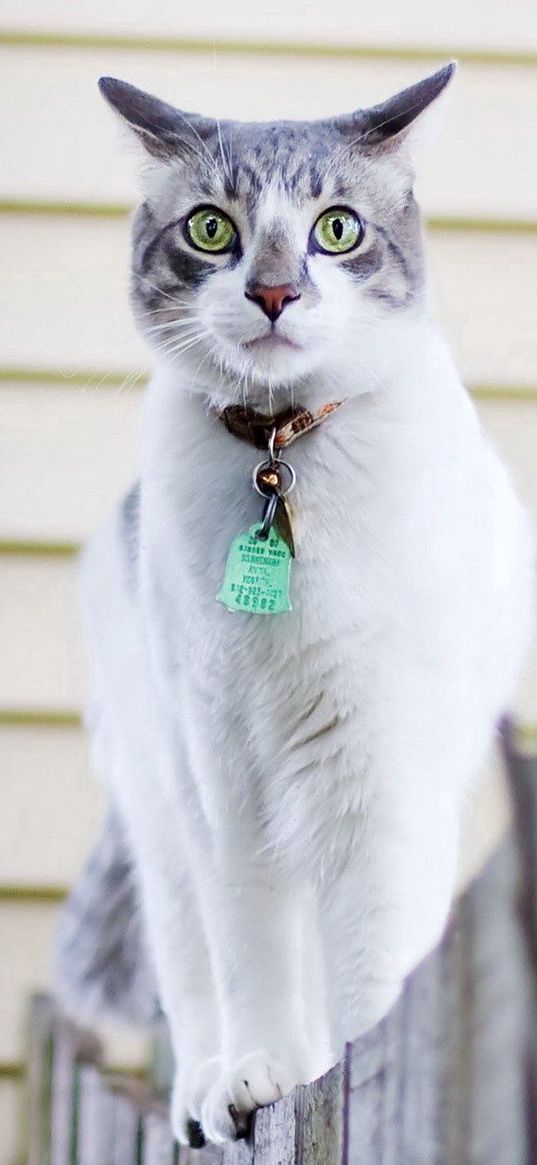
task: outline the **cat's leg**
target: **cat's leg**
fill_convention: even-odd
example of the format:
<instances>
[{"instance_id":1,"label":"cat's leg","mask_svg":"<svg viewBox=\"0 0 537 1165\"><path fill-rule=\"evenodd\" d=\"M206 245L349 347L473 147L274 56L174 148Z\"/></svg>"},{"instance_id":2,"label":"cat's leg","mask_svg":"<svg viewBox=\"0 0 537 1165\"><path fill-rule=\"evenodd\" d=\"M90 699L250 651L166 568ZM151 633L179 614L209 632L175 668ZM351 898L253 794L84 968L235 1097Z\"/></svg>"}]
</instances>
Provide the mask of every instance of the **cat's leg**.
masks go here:
<instances>
[{"instance_id":1,"label":"cat's leg","mask_svg":"<svg viewBox=\"0 0 537 1165\"><path fill-rule=\"evenodd\" d=\"M302 1011L302 1021L308 1047L309 1082L321 1076L332 1066L336 1059L332 1050L330 1029L327 1010L327 992L326 973L322 937L319 926L317 897L314 887L308 884L303 890L303 937L301 947L301 963L300 996Z\"/></svg>"},{"instance_id":2,"label":"cat's leg","mask_svg":"<svg viewBox=\"0 0 537 1165\"><path fill-rule=\"evenodd\" d=\"M368 808L367 817L356 823L355 841L342 869L323 883L319 893L320 916L327 971L327 990L332 1042L336 1055L341 1057L345 1042L352 1040L377 1023L397 1000L405 978L440 938L449 912L456 871L457 825L453 806L446 803L437 789L436 795L419 797L413 811L409 802L408 812L393 811L393 806L378 801Z\"/></svg>"},{"instance_id":3,"label":"cat's leg","mask_svg":"<svg viewBox=\"0 0 537 1165\"><path fill-rule=\"evenodd\" d=\"M174 1125L177 1136L186 1141L188 1119L198 1117L199 1105L219 1067L221 1029L218 1004L198 896L191 842L194 829L203 819L176 723L175 706L164 683L154 673L136 592L127 585L130 569L118 544L120 533L117 522L111 522L95 539L86 556L84 587L90 668L93 741L97 767L110 783L135 863L150 952L156 976L159 996L169 1024L178 1071L174 1093ZM198 850L207 857L211 850L209 832L198 829Z\"/></svg>"},{"instance_id":4,"label":"cat's leg","mask_svg":"<svg viewBox=\"0 0 537 1165\"><path fill-rule=\"evenodd\" d=\"M208 947L203 929L199 905L191 875L181 851L181 831L173 826L173 815L167 805L166 820L161 819L156 834L158 845L151 854L145 852L139 864L145 920L156 970L162 1007L168 1020L176 1066L172 1097L172 1122L176 1137L183 1143L196 1144L200 1136L201 1102L221 1071L221 1039L219 1010Z\"/></svg>"},{"instance_id":5,"label":"cat's leg","mask_svg":"<svg viewBox=\"0 0 537 1165\"><path fill-rule=\"evenodd\" d=\"M202 1106L202 1123L206 1136L217 1143L233 1137L244 1124L244 1118L258 1106L273 1102L312 1076L309 1050L305 1036L300 998L302 903L296 888L273 879L269 869L243 851L239 861L219 865L211 885L206 887L206 909L210 919L212 953L221 1011L223 1060L221 1075L208 1093Z\"/></svg>"},{"instance_id":6,"label":"cat's leg","mask_svg":"<svg viewBox=\"0 0 537 1165\"><path fill-rule=\"evenodd\" d=\"M198 855L196 878L205 931L208 937L220 1008L222 1040L222 1073L202 1105L202 1125L208 1138L219 1143L237 1135L233 1111L242 1119L259 1105L270 1103L310 1076L310 1056L304 1029L301 1002L301 954L304 926L304 904L301 886L287 875L267 849L264 827L263 792L256 760L240 719L240 709L228 703L208 708L203 695L191 684L182 693L183 724L191 768L212 843L205 852L194 821L191 829Z\"/></svg>"},{"instance_id":7,"label":"cat's leg","mask_svg":"<svg viewBox=\"0 0 537 1165\"><path fill-rule=\"evenodd\" d=\"M198 901L191 850L191 820L196 796L189 779L188 765L172 735L163 728L155 707L153 694L141 670L131 666L129 686L123 684L122 699L117 698L110 682L106 713L95 712L94 734L99 766L110 780L134 863L145 928L160 1001L168 1021L176 1066L173 1099L174 1133L186 1144L191 1138L190 1121L199 1121L201 1100L220 1070L221 1039L219 1010L209 952ZM110 661L108 675L113 674Z\"/></svg>"},{"instance_id":8,"label":"cat's leg","mask_svg":"<svg viewBox=\"0 0 537 1165\"><path fill-rule=\"evenodd\" d=\"M191 818L185 806L196 796L189 785L185 761L181 764L162 736L159 750L150 734L140 734L133 723L129 738L121 734L118 740L116 723L113 782L131 850L135 858L143 915L162 1008L168 1021L176 1066L172 1102L173 1130L181 1143L189 1143L197 1135L193 1123L199 1122L201 1101L221 1070L221 1024L215 985L196 887L195 864L192 859L190 834Z\"/></svg>"}]
</instances>

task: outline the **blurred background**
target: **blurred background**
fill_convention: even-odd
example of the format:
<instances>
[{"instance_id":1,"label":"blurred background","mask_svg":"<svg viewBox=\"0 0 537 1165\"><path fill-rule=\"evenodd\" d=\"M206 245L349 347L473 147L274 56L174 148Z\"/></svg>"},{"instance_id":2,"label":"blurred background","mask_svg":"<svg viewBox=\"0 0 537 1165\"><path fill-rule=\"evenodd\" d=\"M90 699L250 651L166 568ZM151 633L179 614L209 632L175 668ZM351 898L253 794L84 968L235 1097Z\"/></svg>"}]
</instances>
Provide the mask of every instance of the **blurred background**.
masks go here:
<instances>
[{"instance_id":1,"label":"blurred background","mask_svg":"<svg viewBox=\"0 0 537 1165\"><path fill-rule=\"evenodd\" d=\"M0 768L0 1165L12 1165L21 1152L26 1002L31 991L48 986L51 938L60 903L92 840L101 812L104 795L89 773L86 744L79 723L84 683L76 605L76 549L136 471L138 406L150 363L130 320L127 290L129 240L128 211L136 199L136 160L95 88L103 72L124 78L189 110L250 119L323 116L381 100L456 55L461 65L452 104L439 137L423 156L418 189L428 223L429 255L436 308L454 347L462 373L529 506L537 514L537 135L537 28L532 0L454 0L446 7L419 0L370 6L353 0L332 0L327 9L299 0L257 6L241 0L180 6L159 0L76 0L3 0L0 16L2 159L0 178L1 329L0 372ZM492 773L470 806L461 858L461 882L478 867L505 825L506 809L500 777ZM144 1058L143 1041L113 1034L107 1043L112 1062L135 1065ZM535 670L530 668L517 709L530 739L537 717Z\"/></svg>"}]
</instances>

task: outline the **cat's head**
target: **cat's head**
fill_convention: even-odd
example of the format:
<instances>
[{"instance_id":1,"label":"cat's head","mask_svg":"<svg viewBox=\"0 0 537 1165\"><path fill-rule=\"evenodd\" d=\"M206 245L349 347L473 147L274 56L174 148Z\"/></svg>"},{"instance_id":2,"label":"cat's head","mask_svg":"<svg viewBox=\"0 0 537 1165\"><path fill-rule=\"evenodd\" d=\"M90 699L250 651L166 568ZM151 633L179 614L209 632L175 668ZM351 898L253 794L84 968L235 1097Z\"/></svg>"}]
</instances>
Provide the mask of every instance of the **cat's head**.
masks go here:
<instances>
[{"instance_id":1,"label":"cat's head","mask_svg":"<svg viewBox=\"0 0 537 1165\"><path fill-rule=\"evenodd\" d=\"M129 124L146 149L145 200L134 217L132 293L136 316L143 333L168 361L179 361L192 377L192 387L205 387L210 367L216 395L229 402L247 389L254 395L303 383L320 372L336 374L343 361L375 367L375 352L383 352L398 326L422 312L424 279L420 216L413 194L413 173L408 146L417 120L448 84L455 67L452 63L380 105L344 116L309 122L248 123L216 120L183 112L121 81L103 77L99 85L107 100Z\"/></svg>"}]
</instances>

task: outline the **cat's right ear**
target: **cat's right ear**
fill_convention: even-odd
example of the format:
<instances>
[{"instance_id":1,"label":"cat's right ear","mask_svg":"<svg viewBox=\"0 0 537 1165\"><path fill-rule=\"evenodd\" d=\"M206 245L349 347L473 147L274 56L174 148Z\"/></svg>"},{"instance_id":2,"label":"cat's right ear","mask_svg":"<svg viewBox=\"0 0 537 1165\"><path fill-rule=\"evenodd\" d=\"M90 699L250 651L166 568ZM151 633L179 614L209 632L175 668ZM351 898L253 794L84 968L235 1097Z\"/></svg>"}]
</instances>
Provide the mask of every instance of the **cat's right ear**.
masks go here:
<instances>
[{"instance_id":1,"label":"cat's right ear","mask_svg":"<svg viewBox=\"0 0 537 1165\"><path fill-rule=\"evenodd\" d=\"M211 121L197 114L185 113L163 101L123 81L110 77L101 77L98 83L100 91L106 100L131 128L146 150L153 157L166 162L199 150L199 146L213 129Z\"/></svg>"}]
</instances>

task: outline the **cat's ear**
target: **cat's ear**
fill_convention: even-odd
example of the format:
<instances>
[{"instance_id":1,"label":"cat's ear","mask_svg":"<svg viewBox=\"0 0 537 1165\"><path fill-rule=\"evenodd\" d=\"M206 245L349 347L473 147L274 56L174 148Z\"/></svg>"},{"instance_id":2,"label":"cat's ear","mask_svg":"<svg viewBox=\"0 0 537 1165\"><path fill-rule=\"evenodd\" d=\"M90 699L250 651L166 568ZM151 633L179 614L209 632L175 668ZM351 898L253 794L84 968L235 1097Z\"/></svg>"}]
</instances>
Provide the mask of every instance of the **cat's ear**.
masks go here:
<instances>
[{"instance_id":1,"label":"cat's ear","mask_svg":"<svg viewBox=\"0 0 537 1165\"><path fill-rule=\"evenodd\" d=\"M364 150L370 149L395 149L402 143L421 136L423 117L432 105L443 92L456 71L456 61L451 61L438 71L383 102L368 109L361 110L347 118L338 119L338 127L347 129L350 134L354 133L357 147Z\"/></svg>"},{"instance_id":2,"label":"cat's ear","mask_svg":"<svg viewBox=\"0 0 537 1165\"><path fill-rule=\"evenodd\" d=\"M209 135L214 127L211 121L197 114L185 113L165 102L123 81L110 77L101 77L98 83L101 92L107 101L131 128L146 150L152 157L166 161L194 152L199 153L205 137Z\"/></svg>"}]
</instances>

